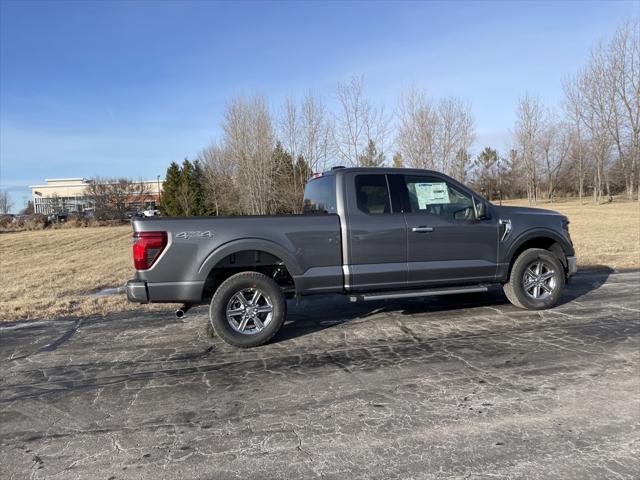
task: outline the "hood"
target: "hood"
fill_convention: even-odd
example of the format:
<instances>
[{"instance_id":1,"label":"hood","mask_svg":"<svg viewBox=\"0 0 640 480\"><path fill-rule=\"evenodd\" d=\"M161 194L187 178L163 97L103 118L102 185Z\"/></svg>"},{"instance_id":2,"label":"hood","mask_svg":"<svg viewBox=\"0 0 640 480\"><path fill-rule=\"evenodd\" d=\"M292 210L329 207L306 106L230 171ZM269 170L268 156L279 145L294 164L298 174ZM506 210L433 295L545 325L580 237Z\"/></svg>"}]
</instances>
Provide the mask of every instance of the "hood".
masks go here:
<instances>
[{"instance_id":1,"label":"hood","mask_svg":"<svg viewBox=\"0 0 640 480\"><path fill-rule=\"evenodd\" d=\"M537 208L526 207L512 206L500 206L494 205L494 207L499 214L502 215L523 214L526 215L551 215L564 217L561 213L555 211Z\"/></svg>"}]
</instances>

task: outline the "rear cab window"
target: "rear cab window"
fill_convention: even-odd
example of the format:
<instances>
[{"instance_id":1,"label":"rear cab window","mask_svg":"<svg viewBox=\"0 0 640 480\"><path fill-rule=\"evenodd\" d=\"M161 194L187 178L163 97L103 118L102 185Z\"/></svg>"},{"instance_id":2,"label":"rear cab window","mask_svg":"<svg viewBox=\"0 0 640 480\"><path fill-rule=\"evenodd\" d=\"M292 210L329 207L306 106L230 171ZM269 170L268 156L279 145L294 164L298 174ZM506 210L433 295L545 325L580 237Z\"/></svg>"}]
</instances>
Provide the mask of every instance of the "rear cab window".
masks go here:
<instances>
[{"instance_id":1,"label":"rear cab window","mask_svg":"<svg viewBox=\"0 0 640 480\"><path fill-rule=\"evenodd\" d=\"M310 180L305 187L303 206L303 214L333 214L337 213L337 208L335 182L335 175L326 175Z\"/></svg>"},{"instance_id":2,"label":"rear cab window","mask_svg":"<svg viewBox=\"0 0 640 480\"><path fill-rule=\"evenodd\" d=\"M357 205L358 209L363 212L371 215L391 213L391 202L386 174L363 174L355 176L355 185Z\"/></svg>"}]
</instances>

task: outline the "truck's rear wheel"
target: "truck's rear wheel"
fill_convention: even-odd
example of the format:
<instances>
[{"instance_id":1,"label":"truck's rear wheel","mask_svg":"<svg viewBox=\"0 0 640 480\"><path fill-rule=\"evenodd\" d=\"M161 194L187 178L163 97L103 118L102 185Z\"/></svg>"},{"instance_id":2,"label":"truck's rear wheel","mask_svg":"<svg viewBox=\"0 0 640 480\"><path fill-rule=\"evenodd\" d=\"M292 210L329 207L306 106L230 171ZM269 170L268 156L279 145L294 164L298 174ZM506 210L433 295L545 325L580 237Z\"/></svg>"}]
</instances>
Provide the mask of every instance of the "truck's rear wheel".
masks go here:
<instances>
[{"instance_id":1,"label":"truck's rear wheel","mask_svg":"<svg viewBox=\"0 0 640 480\"><path fill-rule=\"evenodd\" d=\"M544 249L528 249L521 253L515 261L511 270L509 281L503 286L505 294L511 303L518 307L533 310L538 310L550 308L557 304L565 285L565 273L563 265L554 254Z\"/></svg>"},{"instance_id":2,"label":"truck's rear wheel","mask_svg":"<svg viewBox=\"0 0 640 480\"><path fill-rule=\"evenodd\" d=\"M257 272L248 271L239 273L230 277L222 283L215 293L211 301L209 313L210 322L213 332L227 343L240 348L247 348L262 345L271 339L279 330L284 322L286 311L286 304L284 296L280 288L272 278Z\"/></svg>"}]
</instances>

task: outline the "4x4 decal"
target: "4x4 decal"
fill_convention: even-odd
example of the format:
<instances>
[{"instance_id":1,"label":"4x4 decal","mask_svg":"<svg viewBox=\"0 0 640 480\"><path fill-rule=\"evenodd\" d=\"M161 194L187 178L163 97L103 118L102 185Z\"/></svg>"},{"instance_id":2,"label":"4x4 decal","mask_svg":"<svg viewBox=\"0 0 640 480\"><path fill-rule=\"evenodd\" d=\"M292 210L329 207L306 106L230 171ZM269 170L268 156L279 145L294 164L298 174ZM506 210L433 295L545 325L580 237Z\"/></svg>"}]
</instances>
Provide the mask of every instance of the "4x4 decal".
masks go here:
<instances>
[{"instance_id":1,"label":"4x4 decal","mask_svg":"<svg viewBox=\"0 0 640 480\"><path fill-rule=\"evenodd\" d=\"M188 239L195 238L213 238L213 234L212 232L207 230L208 231L185 231L181 232L176 235L176 238Z\"/></svg>"}]
</instances>

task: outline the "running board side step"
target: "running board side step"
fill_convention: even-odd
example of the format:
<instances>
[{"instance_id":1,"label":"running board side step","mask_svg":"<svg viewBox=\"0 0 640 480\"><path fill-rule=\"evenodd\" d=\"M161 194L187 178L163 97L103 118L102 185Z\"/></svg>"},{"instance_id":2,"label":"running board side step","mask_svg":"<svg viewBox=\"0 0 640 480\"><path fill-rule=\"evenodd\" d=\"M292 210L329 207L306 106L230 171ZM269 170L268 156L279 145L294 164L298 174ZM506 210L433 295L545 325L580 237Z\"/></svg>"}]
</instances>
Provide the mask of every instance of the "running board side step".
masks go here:
<instances>
[{"instance_id":1,"label":"running board side step","mask_svg":"<svg viewBox=\"0 0 640 480\"><path fill-rule=\"evenodd\" d=\"M382 292L372 293L352 294L348 295L351 302L364 301L368 301L409 298L431 296L469 293L486 292L490 289L488 285L475 285L474 286L426 289L420 290L405 290Z\"/></svg>"}]
</instances>

